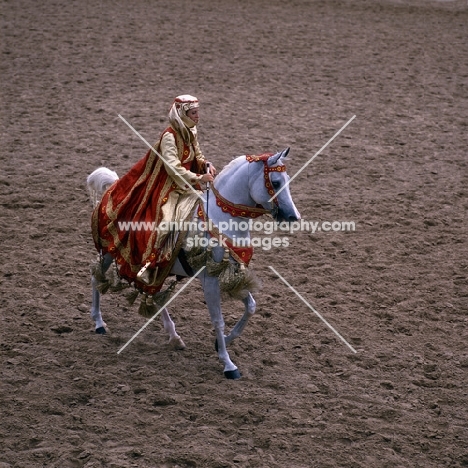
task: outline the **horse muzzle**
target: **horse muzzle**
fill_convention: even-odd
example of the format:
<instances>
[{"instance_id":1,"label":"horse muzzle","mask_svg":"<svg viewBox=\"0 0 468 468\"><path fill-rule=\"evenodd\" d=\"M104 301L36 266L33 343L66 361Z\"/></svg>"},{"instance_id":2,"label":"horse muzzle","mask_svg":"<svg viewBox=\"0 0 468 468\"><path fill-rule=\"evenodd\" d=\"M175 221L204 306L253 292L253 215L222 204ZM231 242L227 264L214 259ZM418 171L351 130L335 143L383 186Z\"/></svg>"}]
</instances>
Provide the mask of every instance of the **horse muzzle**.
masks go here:
<instances>
[{"instance_id":1,"label":"horse muzzle","mask_svg":"<svg viewBox=\"0 0 468 468\"><path fill-rule=\"evenodd\" d=\"M300 214L297 212L292 212L290 211L286 212L281 209L276 207L276 208L272 214L275 221L279 222L283 222L292 223L292 222L300 220L301 218Z\"/></svg>"}]
</instances>

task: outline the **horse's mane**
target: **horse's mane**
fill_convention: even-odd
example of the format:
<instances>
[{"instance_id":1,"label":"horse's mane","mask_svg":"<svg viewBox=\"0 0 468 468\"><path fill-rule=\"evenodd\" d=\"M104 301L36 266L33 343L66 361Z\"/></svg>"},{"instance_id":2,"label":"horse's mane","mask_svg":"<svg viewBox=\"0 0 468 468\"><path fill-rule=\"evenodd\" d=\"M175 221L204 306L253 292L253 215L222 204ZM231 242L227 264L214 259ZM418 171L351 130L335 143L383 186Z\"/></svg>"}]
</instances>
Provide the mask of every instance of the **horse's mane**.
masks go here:
<instances>
[{"instance_id":1,"label":"horse's mane","mask_svg":"<svg viewBox=\"0 0 468 468\"><path fill-rule=\"evenodd\" d=\"M222 179L228 174L229 174L230 178L234 172L242 165L242 163L246 161L244 156L238 156L225 166L218 175L216 179L217 184L218 183L222 183Z\"/></svg>"}]
</instances>

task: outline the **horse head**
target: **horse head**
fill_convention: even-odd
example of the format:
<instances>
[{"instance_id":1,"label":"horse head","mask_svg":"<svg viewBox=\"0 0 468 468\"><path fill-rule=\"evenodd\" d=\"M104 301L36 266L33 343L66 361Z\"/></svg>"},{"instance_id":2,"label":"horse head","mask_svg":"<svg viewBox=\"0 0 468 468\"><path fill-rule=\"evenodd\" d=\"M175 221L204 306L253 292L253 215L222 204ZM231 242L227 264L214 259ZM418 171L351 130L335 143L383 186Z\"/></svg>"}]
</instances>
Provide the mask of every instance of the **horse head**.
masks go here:
<instances>
[{"instance_id":1,"label":"horse head","mask_svg":"<svg viewBox=\"0 0 468 468\"><path fill-rule=\"evenodd\" d=\"M278 222L291 222L299 220L301 217L292 199L289 188L289 179L284 162L288 155L290 148L286 149L268 157L263 162L264 167L263 174L264 183L258 183L252 184L250 188L252 197L258 205L262 205L265 209L269 210L274 219Z\"/></svg>"}]
</instances>

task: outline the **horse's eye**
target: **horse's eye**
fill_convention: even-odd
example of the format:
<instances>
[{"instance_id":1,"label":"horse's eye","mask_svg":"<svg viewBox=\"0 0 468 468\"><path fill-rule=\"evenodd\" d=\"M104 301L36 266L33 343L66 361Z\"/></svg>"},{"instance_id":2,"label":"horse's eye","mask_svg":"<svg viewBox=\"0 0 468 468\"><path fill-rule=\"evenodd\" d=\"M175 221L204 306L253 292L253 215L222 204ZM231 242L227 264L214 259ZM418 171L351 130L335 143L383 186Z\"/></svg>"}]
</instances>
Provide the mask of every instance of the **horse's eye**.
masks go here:
<instances>
[{"instance_id":1,"label":"horse's eye","mask_svg":"<svg viewBox=\"0 0 468 468\"><path fill-rule=\"evenodd\" d=\"M278 181L274 181L273 180L272 185L274 189L278 189L280 187L281 183Z\"/></svg>"}]
</instances>

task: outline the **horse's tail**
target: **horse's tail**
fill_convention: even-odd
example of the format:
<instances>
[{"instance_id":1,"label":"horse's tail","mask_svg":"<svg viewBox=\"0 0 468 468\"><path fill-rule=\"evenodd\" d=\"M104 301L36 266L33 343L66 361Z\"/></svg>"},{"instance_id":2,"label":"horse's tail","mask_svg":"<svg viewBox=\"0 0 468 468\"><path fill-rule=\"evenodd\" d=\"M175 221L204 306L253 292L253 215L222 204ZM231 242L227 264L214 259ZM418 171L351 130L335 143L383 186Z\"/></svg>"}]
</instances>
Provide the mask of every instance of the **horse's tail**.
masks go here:
<instances>
[{"instance_id":1,"label":"horse's tail","mask_svg":"<svg viewBox=\"0 0 468 468\"><path fill-rule=\"evenodd\" d=\"M100 167L91 173L87 178L87 185L90 196L91 202L94 208L98 205L102 197L105 192L115 181L119 179L117 173L105 167Z\"/></svg>"}]
</instances>

